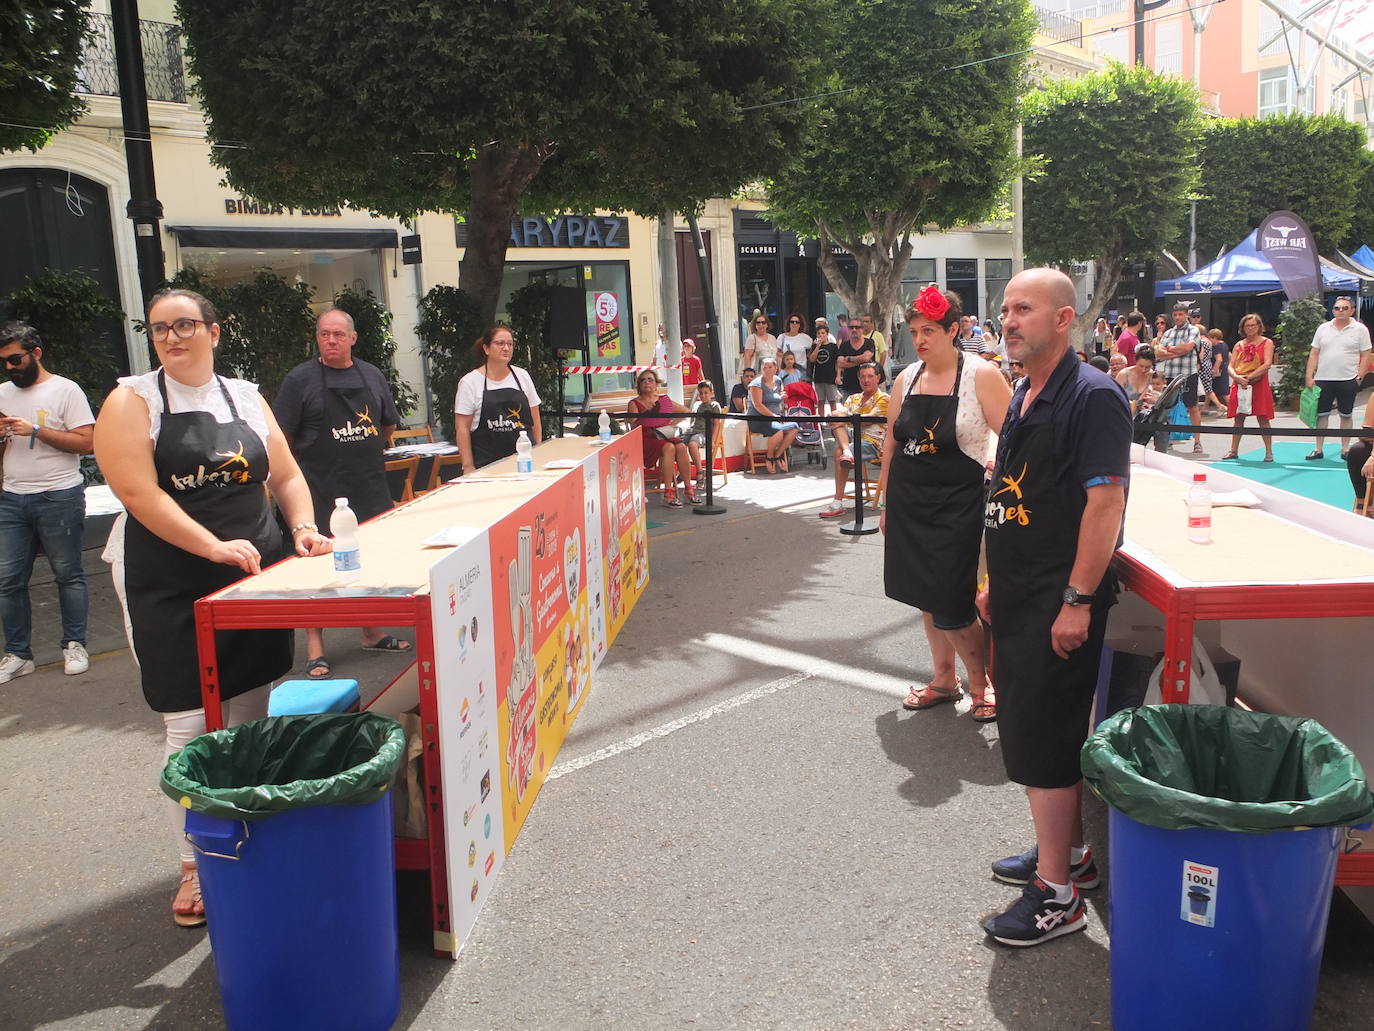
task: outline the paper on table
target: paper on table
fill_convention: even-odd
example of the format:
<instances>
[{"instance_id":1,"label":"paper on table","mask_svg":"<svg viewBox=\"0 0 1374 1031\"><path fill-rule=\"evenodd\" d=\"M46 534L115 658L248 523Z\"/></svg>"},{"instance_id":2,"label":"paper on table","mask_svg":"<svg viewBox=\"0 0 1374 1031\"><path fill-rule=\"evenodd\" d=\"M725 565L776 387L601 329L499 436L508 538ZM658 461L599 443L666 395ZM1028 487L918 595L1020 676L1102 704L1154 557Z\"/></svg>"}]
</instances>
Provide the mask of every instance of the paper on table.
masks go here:
<instances>
[{"instance_id":1,"label":"paper on table","mask_svg":"<svg viewBox=\"0 0 1374 1031\"><path fill-rule=\"evenodd\" d=\"M481 532L479 528L470 526L448 526L420 541L423 547L445 547L456 546L466 543Z\"/></svg>"},{"instance_id":2,"label":"paper on table","mask_svg":"<svg viewBox=\"0 0 1374 1031\"><path fill-rule=\"evenodd\" d=\"M1245 488L1228 491L1212 491L1212 507L1241 507L1252 508L1261 506L1262 502L1253 492Z\"/></svg>"},{"instance_id":3,"label":"paper on table","mask_svg":"<svg viewBox=\"0 0 1374 1031\"><path fill-rule=\"evenodd\" d=\"M576 468L581 464L578 460L570 459L557 459L544 464L541 468L550 470L559 469L571 469Z\"/></svg>"}]
</instances>

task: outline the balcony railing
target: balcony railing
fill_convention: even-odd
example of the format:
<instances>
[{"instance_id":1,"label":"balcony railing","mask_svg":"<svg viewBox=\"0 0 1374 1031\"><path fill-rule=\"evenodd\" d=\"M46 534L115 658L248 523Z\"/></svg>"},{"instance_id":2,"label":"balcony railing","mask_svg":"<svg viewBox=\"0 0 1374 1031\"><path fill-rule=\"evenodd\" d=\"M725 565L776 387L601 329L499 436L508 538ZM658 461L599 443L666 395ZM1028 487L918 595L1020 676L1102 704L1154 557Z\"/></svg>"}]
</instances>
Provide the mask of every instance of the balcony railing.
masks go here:
<instances>
[{"instance_id":1,"label":"balcony railing","mask_svg":"<svg viewBox=\"0 0 1374 1031\"><path fill-rule=\"evenodd\" d=\"M1040 34L1059 42L1081 47L1083 42L1083 30L1081 22L1061 13L1044 9L1036 6L1035 10L1039 20Z\"/></svg>"},{"instance_id":2,"label":"balcony railing","mask_svg":"<svg viewBox=\"0 0 1374 1031\"><path fill-rule=\"evenodd\" d=\"M150 100L178 103L186 103L186 94L180 28L175 24L140 19L140 35L144 59L146 91ZM119 96L119 86L115 59L112 18L107 14L90 14L89 19L93 35L87 42L79 75L78 92L94 95Z\"/></svg>"}]
</instances>

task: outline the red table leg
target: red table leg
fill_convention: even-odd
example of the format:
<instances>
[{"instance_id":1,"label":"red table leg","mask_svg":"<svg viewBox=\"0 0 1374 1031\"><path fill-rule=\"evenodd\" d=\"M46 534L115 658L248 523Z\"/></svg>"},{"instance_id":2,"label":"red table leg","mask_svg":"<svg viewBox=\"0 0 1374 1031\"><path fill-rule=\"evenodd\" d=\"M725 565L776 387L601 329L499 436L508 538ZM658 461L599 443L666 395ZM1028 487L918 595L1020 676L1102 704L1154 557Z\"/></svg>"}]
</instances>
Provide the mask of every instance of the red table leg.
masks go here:
<instances>
[{"instance_id":1,"label":"red table leg","mask_svg":"<svg viewBox=\"0 0 1374 1031\"><path fill-rule=\"evenodd\" d=\"M1195 599L1191 591L1181 590L1172 594L1165 612L1166 619L1164 665L1161 677L1161 697L1164 704L1176 703L1187 704L1189 696L1192 643L1194 632Z\"/></svg>"},{"instance_id":2,"label":"red table leg","mask_svg":"<svg viewBox=\"0 0 1374 1031\"><path fill-rule=\"evenodd\" d=\"M213 610L208 600L202 599L195 603L195 623L201 667L200 671L207 732L223 729L224 724L219 686L217 657L215 639Z\"/></svg>"}]
</instances>

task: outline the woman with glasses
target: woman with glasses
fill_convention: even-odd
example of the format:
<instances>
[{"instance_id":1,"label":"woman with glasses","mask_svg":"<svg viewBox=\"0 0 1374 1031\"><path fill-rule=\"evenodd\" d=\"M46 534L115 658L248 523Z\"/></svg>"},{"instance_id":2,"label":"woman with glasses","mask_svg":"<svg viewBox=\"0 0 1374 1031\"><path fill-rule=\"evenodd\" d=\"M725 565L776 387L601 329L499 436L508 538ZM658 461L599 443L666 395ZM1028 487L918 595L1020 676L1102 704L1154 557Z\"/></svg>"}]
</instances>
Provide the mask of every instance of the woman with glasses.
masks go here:
<instances>
[{"instance_id":1,"label":"woman with glasses","mask_svg":"<svg viewBox=\"0 0 1374 1031\"><path fill-rule=\"evenodd\" d=\"M1169 319L1165 314L1161 313L1154 318L1153 329L1154 340L1160 339L1165 332L1169 329Z\"/></svg>"},{"instance_id":2,"label":"woman with glasses","mask_svg":"<svg viewBox=\"0 0 1374 1031\"><path fill-rule=\"evenodd\" d=\"M812 337L804 331L805 322L801 315L794 313L788 316L785 332L778 339L778 353L781 366L785 370L785 357L789 352L795 355L797 368L801 378L806 378L809 351L812 346Z\"/></svg>"},{"instance_id":3,"label":"woman with glasses","mask_svg":"<svg viewBox=\"0 0 1374 1031\"><path fill-rule=\"evenodd\" d=\"M750 403L749 414L774 417L768 422L749 422L749 432L762 434L768 438L766 451L765 466L768 473L789 472L788 450L795 439L799 428L797 423L783 420L782 390L783 384L778 375L778 366L775 358L767 358L762 362L762 374L750 384Z\"/></svg>"},{"instance_id":4,"label":"woman with glasses","mask_svg":"<svg viewBox=\"0 0 1374 1031\"><path fill-rule=\"evenodd\" d=\"M770 332L771 322L766 314L759 312L754 317L751 323L751 331L745 342L743 360L743 365L759 368L764 358L771 357L776 358L778 350L778 341Z\"/></svg>"},{"instance_id":5,"label":"woman with glasses","mask_svg":"<svg viewBox=\"0 0 1374 1031\"><path fill-rule=\"evenodd\" d=\"M291 550L270 508L267 487L284 515L297 555L320 555L330 551L330 543L311 521L314 509L310 491L270 410L252 383L215 375L214 356L221 332L216 313L205 297L175 288L154 295L147 310L147 329L162 367L144 375L123 377L103 405L95 427L94 452L108 484L127 510L122 569L133 643L146 701L164 717L167 756L205 731L194 615L195 601L287 556ZM269 683L285 674L293 663L293 633L290 629L218 631L220 697L226 701L227 724L265 716ZM173 903L173 920L184 927L206 923L193 851L183 838L184 810L170 799L166 803L181 853L181 882Z\"/></svg>"},{"instance_id":6,"label":"woman with glasses","mask_svg":"<svg viewBox=\"0 0 1374 1031\"><path fill-rule=\"evenodd\" d=\"M1259 314L1249 313L1242 318L1240 325L1242 338L1232 350L1230 362L1231 388L1228 399L1227 412L1237 432L1233 435L1230 450L1222 456L1222 460L1236 459L1242 436L1240 430L1248 414L1256 417L1262 429L1267 431L1275 414L1274 401L1268 375L1274 359L1274 341L1263 334L1266 328ZM1264 462L1274 462L1272 434L1265 432L1261 435L1265 446ZM1240 396L1242 388L1248 388L1248 406L1243 402Z\"/></svg>"},{"instance_id":7,"label":"woman with glasses","mask_svg":"<svg viewBox=\"0 0 1374 1031\"><path fill-rule=\"evenodd\" d=\"M539 395L528 372L513 365L514 343L512 329L498 323L489 327L473 345L474 356L481 364L459 380L455 400L455 434L462 461L464 475L514 454L522 431L527 433L532 444L538 445L542 439Z\"/></svg>"},{"instance_id":8,"label":"woman with glasses","mask_svg":"<svg viewBox=\"0 0 1374 1031\"><path fill-rule=\"evenodd\" d=\"M681 479L689 501L694 504L702 503L693 483L691 459L687 442L670 416L674 414L693 415L692 410L674 402L665 394L660 394L661 384L654 370L643 370L636 377L636 397L628 401L626 412L637 417L632 422L641 428L644 469L658 470L663 488L665 504L670 507L683 507L677 492L677 481ZM640 413L652 413L641 417Z\"/></svg>"}]
</instances>

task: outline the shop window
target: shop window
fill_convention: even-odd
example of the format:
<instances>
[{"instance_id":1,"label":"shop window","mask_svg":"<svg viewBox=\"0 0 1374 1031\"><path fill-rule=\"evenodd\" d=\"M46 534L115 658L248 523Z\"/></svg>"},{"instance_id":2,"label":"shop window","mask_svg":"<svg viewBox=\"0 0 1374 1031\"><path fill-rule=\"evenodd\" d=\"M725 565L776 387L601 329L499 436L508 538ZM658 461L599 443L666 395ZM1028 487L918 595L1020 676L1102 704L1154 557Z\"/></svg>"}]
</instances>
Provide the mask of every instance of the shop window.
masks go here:
<instances>
[{"instance_id":1,"label":"shop window","mask_svg":"<svg viewBox=\"0 0 1374 1031\"><path fill-rule=\"evenodd\" d=\"M978 276L976 259L947 259L946 264L946 288L960 297L962 309L967 314L976 314L978 310Z\"/></svg>"},{"instance_id":2,"label":"shop window","mask_svg":"<svg viewBox=\"0 0 1374 1031\"><path fill-rule=\"evenodd\" d=\"M983 319L999 320L1006 285L1011 277L1012 263L1010 259L986 259L984 264L985 268L985 295L987 299Z\"/></svg>"},{"instance_id":3,"label":"shop window","mask_svg":"<svg viewBox=\"0 0 1374 1031\"><path fill-rule=\"evenodd\" d=\"M334 297L346 289L361 293L371 292L385 305L386 299L380 250L287 248L263 249L184 246L179 250L181 265L194 267L216 285L227 285L251 279L258 269L268 268L289 281L306 284L313 290L312 308L318 312L330 307Z\"/></svg>"}]
</instances>

